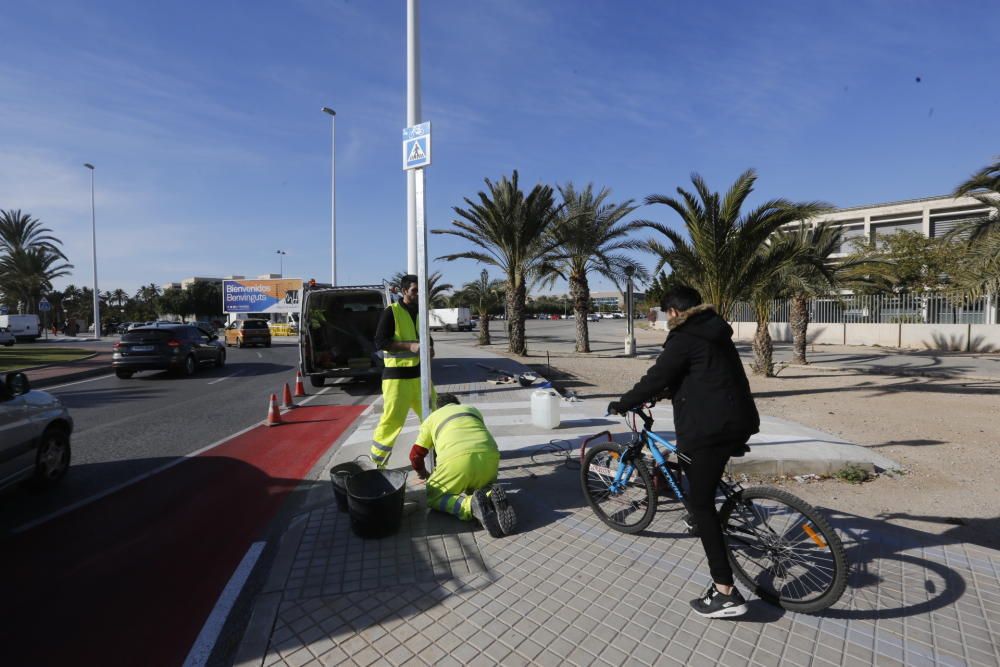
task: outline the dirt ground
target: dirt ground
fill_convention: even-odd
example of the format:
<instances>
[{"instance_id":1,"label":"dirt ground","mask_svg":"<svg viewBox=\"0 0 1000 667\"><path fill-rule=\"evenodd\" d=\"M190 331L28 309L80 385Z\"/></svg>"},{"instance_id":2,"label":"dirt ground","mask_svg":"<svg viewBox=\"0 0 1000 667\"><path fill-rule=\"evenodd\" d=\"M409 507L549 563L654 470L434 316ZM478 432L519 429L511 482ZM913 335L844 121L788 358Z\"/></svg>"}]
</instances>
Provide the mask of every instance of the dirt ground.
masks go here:
<instances>
[{"instance_id":1,"label":"dirt ground","mask_svg":"<svg viewBox=\"0 0 1000 667\"><path fill-rule=\"evenodd\" d=\"M878 519L1000 550L1000 442L1000 382L881 376L823 371L802 367L783 369L776 378L750 378L760 413L783 418L831 433L859 445L879 449L879 453L901 464L907 473L900 476L881 476L860 485L834 479L806 482L783 480L775 481L815 505L839 512ZM553 357L549 377L581 397L612 400L631 387L652 363L650 359L597 358L579 356ZM518 358L545 373L545 358Z\"/></svg>"}]
</instances>

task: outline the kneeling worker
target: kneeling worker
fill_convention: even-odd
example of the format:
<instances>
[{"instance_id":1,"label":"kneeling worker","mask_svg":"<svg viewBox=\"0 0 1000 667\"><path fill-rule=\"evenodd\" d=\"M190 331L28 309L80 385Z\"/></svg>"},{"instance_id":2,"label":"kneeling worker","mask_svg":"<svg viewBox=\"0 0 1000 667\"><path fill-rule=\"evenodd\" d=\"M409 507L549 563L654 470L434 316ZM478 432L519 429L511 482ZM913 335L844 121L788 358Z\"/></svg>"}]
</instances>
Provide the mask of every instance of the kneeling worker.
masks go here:
<instances>
[{"instance_id":1,"label":"kneeling worker","mask_svg":"<svg viewBox=\"0 0 1000 667\"><path fill-rule=\"evenodd\" d=\"M453 394L442 394L437 397L437 408L421 425L417 441L410 453L410 460L413 468L421 479L426 480L428 507L452 514L463 520L477 519L489 532L493 538L513 533L516 527L516 515L502 488L496 482L499 460L499 450L493 437L486 427L481 412L473 406L461 406ZM424 460L430 449L436 450L436 465L431 475L427 472Z\"/></svg>"}]
</instances>

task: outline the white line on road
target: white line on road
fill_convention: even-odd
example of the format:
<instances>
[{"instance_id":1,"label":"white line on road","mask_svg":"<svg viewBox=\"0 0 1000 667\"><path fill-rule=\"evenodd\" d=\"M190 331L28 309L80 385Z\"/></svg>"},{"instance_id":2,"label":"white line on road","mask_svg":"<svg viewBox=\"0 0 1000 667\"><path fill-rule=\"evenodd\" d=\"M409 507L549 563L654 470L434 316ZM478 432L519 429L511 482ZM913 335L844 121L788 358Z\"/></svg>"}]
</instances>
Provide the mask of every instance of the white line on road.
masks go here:
<instances>
[{"instance_id":1,"label":"white line on road","mask_svg":"<svg viewBox=\"0 0 1000 667\"><path fill-rule=\"evenodd\" d=\"M230 378L239 376L243 373L240 369L231 375L221 377L211 381L207 382L208 385L212 385L223 381Z\"/></svg>"},{"instance_id":2,"label":"white line on road","mask_svg":"<svg viewBox=\"0 0 1000 667\"><path fill-rule=\"evenodd\" d=\"M250 547L228 582L183 663L183 667L200 667L206 664L210 656L227 618L249 576L267 543L265 542L255 542Z\"/></svg>"},{"instance_id":3,"label":"white line on road","mask_svg":"<svg viewBox=\"0 0 1000 667\"><path fill-rule=\"evenodd\" d=\"M261 353L260 352L256 352L256 353L258 357L259 358L263 358Z\"/></svg>"},{"instance_id":4,"label":"white line on road","mask_svg":"<svg viewBox=\"0 0 1000 667\"><path fill-rule=\"evenodd\" d=\"M91 378L74 382L58 385L51 387L44 387L43 389L46 391L50 391L83 383L109 378L115 376L112 374L105 375Z\"/></svg>"}]
</instances>

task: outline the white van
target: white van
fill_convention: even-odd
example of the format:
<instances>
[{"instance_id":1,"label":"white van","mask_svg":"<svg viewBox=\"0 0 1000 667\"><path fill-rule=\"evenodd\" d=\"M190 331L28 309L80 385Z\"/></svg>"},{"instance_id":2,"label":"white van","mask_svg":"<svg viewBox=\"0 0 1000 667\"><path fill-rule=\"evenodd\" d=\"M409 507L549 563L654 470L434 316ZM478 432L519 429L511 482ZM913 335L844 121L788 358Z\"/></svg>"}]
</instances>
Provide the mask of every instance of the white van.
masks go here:
<instances>
[{"instance_id":1,"label":"white van","mask_svg":"<svg viewBox=\"0 0 1000 667\"><path fill-rule=\"evenodd\" d=\"M6 328L19 341L34 341L41 335L39 318L37 314L28 314L26 315L0 315L0 328Z\"/></svg>"},{"instance_id":2,"label":"white van","mask_svg":"<svg viewBox=\"0 0 1000 667\"><path fill-rule=\"evenodd\" d=\"M299 331L300 367L303 376L308 376L313 387L323 387L327 378L357 378L373 380L380 378L383 366L381 355L374 345L374 339L381 314L392 301L388 284L379 285L307 287L303 293Z\"/></svg>"}]
</instances>

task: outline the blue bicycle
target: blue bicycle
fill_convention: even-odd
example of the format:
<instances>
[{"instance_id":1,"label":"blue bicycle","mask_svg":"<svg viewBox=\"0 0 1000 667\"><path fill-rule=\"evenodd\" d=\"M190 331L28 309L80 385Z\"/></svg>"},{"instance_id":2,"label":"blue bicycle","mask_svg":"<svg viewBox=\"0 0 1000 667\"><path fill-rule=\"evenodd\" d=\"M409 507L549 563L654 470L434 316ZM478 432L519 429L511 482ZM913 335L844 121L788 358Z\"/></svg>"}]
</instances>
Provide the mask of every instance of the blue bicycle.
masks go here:
<instances>
[{"instance_id":1,"label":"blue bicycle","mask_svg":"<svg viewBox=\"0 0 1000 667\"><path fill-rule=\"evenodd\" d=\"M792 611L813 612L827 608L839 600L847 584L847 562L842 542L828 522L816 509L801 499L780 489L763 486L744 488L737 482L724 479L719 484L722 504L719 515L733 571L758 597ZM631 411L624 419L632 432L630 442L623 444L614 443L607 431L585 441L581 447L581 483L588 503L598 517L611 528L626 533L639 533L651 523L657 510L657 491L650 465L663 478L676 499L687 506L681 484L683 463L690 461L671 442L652 431L653 421L649 405ZM608 440L587 448L589 444L603 436ZM678 462L668 460L673 454Z\"/></svg>"}]
</instances>

